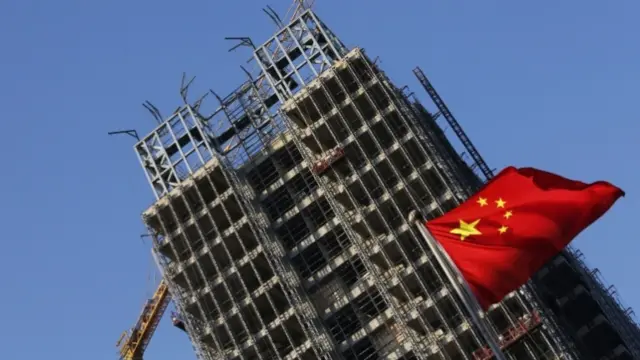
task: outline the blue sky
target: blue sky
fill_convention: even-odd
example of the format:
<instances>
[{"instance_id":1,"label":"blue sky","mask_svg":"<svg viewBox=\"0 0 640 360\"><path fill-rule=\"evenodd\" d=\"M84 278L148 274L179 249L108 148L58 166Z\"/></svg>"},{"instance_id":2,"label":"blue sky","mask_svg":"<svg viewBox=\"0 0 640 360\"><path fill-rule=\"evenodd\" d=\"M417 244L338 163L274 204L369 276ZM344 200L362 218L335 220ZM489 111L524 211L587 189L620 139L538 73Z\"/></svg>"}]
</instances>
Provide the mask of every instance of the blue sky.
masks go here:
<instances>
[{"instance_id":1,"label":"blue sky","mask_svg":"<svg viewBox=\"0 0 640 360\"><path fill-rule=\"evenodd\" d=\"M49 358L115 360L115 342L122 331L133 325L144 300L155 287L149 247L138 238L144 231L139 215L152 201L152 193L132 151L133 138L106 136L107 131L133 128L145 134L155 123L140 104L148 98L166 115L179 105L178 87L183 70L198 77L193 93L210 87L225 95L244 79L238 66L251 55L245 47L231 54L225 36L251 36L256 44L264 41L275 28L261 10L266 3L255 1L144 1L16 0L0 2L0 93L3 164L0 178L2 239L0 297L3 312L0 339L3 360ZM425 71L491 167L535 166L587 181L606 179L627 190L627 196L574 243L586 253L589 264L601 269L609 283L617 285L625 303L640 310L636 257L640 250L640 240L633 231L639 209L640 175L637 165L640 128L635 100L640 76L640 49L637 43L639 2L633 0L537 2L513 1L355 1L319 0L316 11L348 46L361 45L372 56L381 56L382 66L399 85L409 84L423 100L427 98L410 71L418 64ZM171 326L167 315L149 347L146 360L195 359L186 336ZM288 8L288 0L272 1L271 6L282 13Z\"/></svg>"}]
</instances>

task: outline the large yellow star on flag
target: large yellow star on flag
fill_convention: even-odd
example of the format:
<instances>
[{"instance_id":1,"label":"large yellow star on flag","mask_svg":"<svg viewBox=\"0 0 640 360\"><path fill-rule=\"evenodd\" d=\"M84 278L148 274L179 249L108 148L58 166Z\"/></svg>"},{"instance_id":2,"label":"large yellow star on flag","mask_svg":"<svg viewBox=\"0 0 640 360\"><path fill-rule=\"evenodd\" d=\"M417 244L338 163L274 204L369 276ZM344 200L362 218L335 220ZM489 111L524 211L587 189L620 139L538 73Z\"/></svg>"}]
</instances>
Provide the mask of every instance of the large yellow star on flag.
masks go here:
<instances>
[{"instance_id":1,"label":"large yellow star on flag","mask_svg":"<svg viewBox=\"0 0 640 360\"><path fill-rule=\"evenodd\" d=\"M461 240L465 240L466 237L474 235L483 235L480 231L476 229L476 227L480 221L480 218L470 223L468 223L462 220L459 220L459 227L451 230L450 233L454 234L459 235Z\"/></svg>"}]
</instances>

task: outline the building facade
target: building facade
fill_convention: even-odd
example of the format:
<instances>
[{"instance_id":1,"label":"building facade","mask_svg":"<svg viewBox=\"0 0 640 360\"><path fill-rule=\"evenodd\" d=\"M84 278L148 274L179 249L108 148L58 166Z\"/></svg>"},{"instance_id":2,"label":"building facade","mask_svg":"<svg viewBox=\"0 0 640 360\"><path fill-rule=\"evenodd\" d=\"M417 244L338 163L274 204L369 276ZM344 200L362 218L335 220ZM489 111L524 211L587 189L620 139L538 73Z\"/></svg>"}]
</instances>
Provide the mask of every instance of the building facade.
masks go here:
<instances>
[{"instance_id":1,"label":"building facade","mask_svg":"<svg viewBox=\"0 0 640 360\"><path fill-rule=\"evenodd\" d=\"M248 80L228 96L211 95L184 105L134 147L157 200L142 216L154 240L154 252L199 358L203 359L490 359L492 355L428 249L406 217L414 209L428 219L437 217L463 201L485 181L458 155L429 111L416 99L406 96L360 48L347 49L315 13L306 10L254 51L254 71L246 71ZM504 350L514 359L638 359L638 326L602 288L574 254L568 251L539 273L532 282L490 309L488 316ZM209 100L217 100L214 111L204 111Z\"/></svg>"}]
</instances>

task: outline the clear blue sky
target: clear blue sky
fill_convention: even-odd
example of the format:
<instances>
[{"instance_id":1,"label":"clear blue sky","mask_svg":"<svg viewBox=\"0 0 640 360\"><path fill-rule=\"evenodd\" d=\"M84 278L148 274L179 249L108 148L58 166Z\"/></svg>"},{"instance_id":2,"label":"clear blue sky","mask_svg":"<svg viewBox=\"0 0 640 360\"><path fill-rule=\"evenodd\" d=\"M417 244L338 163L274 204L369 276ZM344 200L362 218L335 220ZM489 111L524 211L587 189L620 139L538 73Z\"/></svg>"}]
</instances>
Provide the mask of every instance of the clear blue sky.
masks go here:
<instances>
[{"instance_id":1,"label":"clear blue sky","mask_svg":"<svg viewBox=\"0 0 640 360\"><path fill-rule=\"evenodd\" d=\"M149 245L141 242L140 212L150 204L153 196L132 150L133 138L106 136L107 131L134 128L145 134L155 123L139 103L148 98L167 115L179 105L178 87L182 71L199 76L193 93L210 87L225 95L244 79L238 65L251 55L246 47L230 54L224 36L250 36L259 44L275 29L261 10L265 3L258 1L153 1L7 0L0 3L0 93L3 164L0 172L2 241L0 290L2 360L38 360L45 358L115 360L114 344L120 332L132 326L146 297L154 287ZM640 310L640 292L637 281L640 236L634 233L640 208L640 172L636 158L640 152L637 87L640 82L639 4L638 0L534 2L516 1L356 1L318 0L317 13L349 46L358 45L382 59L382 66L399 85L408 84L426 100L410 69L420 64L492 168L511 165L539 167L584 180L608 179L627 190L627 195L603 218L574 243L586 253L590 264L601 269L607 280L617 286L626 304ZM165 317L145 356L150 360L195 359L186 336L173 328ZM278 0L270 4L283 14L289 0Z\"/></svg>"}]
</instances>

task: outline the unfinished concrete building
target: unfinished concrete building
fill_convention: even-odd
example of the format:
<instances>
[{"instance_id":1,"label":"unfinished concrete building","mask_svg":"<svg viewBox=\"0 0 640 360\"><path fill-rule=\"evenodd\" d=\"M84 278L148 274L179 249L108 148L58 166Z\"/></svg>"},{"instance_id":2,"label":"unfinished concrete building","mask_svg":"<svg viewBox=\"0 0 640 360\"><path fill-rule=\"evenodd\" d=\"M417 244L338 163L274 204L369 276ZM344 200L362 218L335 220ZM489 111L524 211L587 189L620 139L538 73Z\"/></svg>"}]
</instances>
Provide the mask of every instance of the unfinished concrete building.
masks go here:
<instances>
[{"instance_id":1,"label":"unfinished concrete building","mask_svg":"<svg viewBox=\"0 0 640 360\"><path fill-rule=\"evenodd\" d=\"M414 98L406 96L360 48L347 49L313 11L306 10L253 52L256 70L247 72L248 80L226 98L212 94L182 106L134 147L157 200L142 216L154 240L154 252L200 359L489 359L493 357L416 230L406 220L409 210L417 210L426 218L436 217L460 203L492 175L422 72L416 68L416 75L461 140L473 161L469 166L452 146L430 112ZM594 285L578 278L590 274L563 268L576 258L568 252L542 273L537 281L514 293L487 312L503 348L513 359L639 359L638 327L624 311L614 320L593 297ZM591 357L589 346L597 346L599 355ZM209 100L218 100L211 111L205 110ZM587 322L580 313L595 314Z\"/></svg>"}]
</instances>

